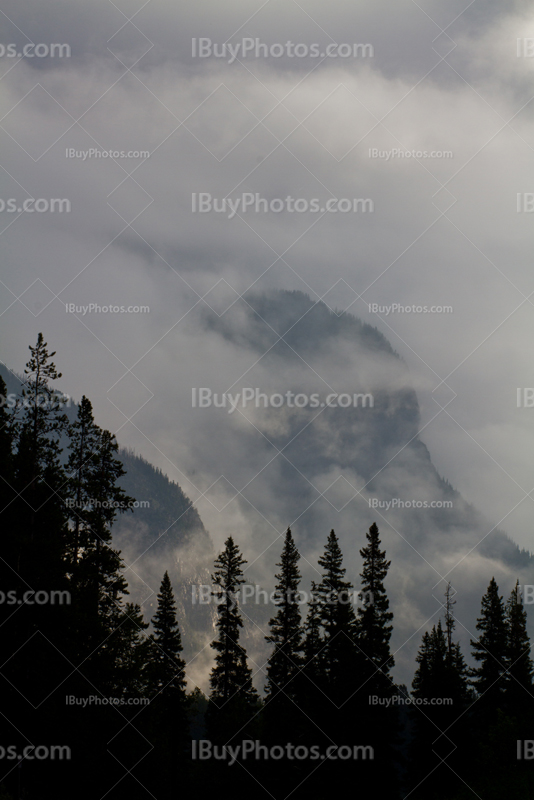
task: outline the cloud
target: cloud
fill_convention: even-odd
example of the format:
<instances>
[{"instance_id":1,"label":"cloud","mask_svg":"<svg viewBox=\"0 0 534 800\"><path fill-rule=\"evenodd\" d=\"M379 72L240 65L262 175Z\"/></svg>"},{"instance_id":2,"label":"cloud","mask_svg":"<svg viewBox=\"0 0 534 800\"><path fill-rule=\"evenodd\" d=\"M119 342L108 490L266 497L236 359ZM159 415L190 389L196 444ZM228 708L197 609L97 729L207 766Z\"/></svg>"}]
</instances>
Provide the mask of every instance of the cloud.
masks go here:
<instances>
[{"instance_id":1,"label":"cloud","mask_svg":"<svg viewBox=\"0 0 534 800\"><path fill-rule=\"evenodd\" d=\"M70 395L91 397L98 422L167 472L197 504L217 547L230 532L241 531L264 580L272 571L279 535L292 520L312 559L331 526L339 529L357 575L359 539L374 517L360 500L339 513L319 494L335 479L339 499L344 480L359 487L392 459L371 485L377 497L447 493L429 459L488 519L487 524L462 502L453 514L406 515L400 509L380 522L398 569L394 591L402 601L398 630L431 609L433 571L415 553L414 546L439 572L447 566L439 540L446 528L448 555L457 560L473 545L478 560L468 559L480 583L493 555L475 544L496 524L530 548L530 489L533 483L531 410L517 407L516 388L532 386L531 227L528 209L532 131L531 58L516 54L532 33L532 14L526 4L419 3L361 4L271 3L205 3L185 9L178 23L175 3L149 4L137 13L136 3L29 3L24 21L15 2L4 5L2 41L63 42L71 44L71 58L0 58L5 93L2 100L3 200L68 198L69 213L0 213L4 254L0 316L5 362L20 371L39 329L54 348ZM375 425L365 415L330 409L307 427L308 412L285 409L228 414L225 409L191 409L191 389L205 385L218 393L257 386L274 393L281 387L321 392L371 385L383 400ZM191 38L236 44L244 37L287 41L372 43L374 56L318 62L298 58L192 59ZM280 341L302 296L275 302L278 289L305 292L317 306ZM242 213L191 211L201 192L213 203L255 201ZM149 313L68 312L66 305L149 306ZM331 199L356 201L356 212L320 212ZM417 599L406 599L415 579L407 577L414 562L423 587ZM150 156L104 157L108 151L148 151ZM406 310L435 305L452 307L452 314ZM342 312L353 314L388 338L389 344ZM287 197L309 204L305 212L287 210ZM410 151L451 152L452 157L407 156ZM372 303L397 308L387 314L370 311ZM399 448L420 430L421 443ZM456 46L443 61L448 43L443 28ZM69 158L70 150L93 154Z\"/></svg>"}]
</instances>

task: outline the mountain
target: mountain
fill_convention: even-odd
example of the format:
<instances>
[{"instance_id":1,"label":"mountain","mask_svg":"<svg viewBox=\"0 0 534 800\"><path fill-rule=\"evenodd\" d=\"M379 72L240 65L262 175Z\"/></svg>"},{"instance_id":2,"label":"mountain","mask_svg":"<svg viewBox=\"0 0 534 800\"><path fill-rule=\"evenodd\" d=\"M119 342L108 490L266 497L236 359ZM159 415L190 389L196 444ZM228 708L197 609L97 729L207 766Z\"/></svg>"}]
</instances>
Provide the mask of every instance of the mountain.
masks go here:
<instances>
[{"instance_id":1,"label":"mountain","mask_svg":"<svg viewBox=\"0 0 534 800\"><path fill-rule=\"evenodd\" d=\"M467 654L473 637L481 599L493 574L506 598L517 579L529 584L534 560L472 506L435 469L428 449L420 437L421 416L413 379L404 361L378 330L347 313L342 314L298 291L251 292L221 316L204 309L201 325L219 358L223 346L240 365L252 365L232 386L233 395L256 386L266 395L293 393L318 394L323 402L329 393L371 394L374 402L363 407L264 406L264 401L239 406L235 413L208 408L193 435L201 442L194 451L209 484L223 474L229 486L241 519L241 545L251 565L247 578L273 588L273 576L281 547L280 533L290 524L302 558L303 588L318 577L316 565L331 527L339 537L349 579L358 587L365 532L376 521L392 565L386 584L394 614L394 640L398 679L410 684L421 633L438 620L448 580L456 591L457 632ZM216 361L205 360L202 385L210 387L210 374L216 372ZM254 659L261 665L265 654L259 631ZM259 622L252 607L246 613Z\"/></svg>"},{"instance_id":2,"label":"mountain","mask_svg":"<svg viewBox=\"0 0 534 800\"><path fill-rule=\"evenodd\" d=\"M248 387L258 387L266 400L237 406L234 414L223 408L189 409L190 418L180 420L188 445L181 468L187 475L195 471L197 485L202 489L195 507L175 483L140 456L122 448L121 457L127 472L121 486L140 503L133 511L119 516L112 535L124 558L132 599L142 604L147 620L152 614L163 571L168 568L177 597L189 677L205 689L213 654L208 644L213 635L215 607L193 602L193 585L209 583L215 552L230 532L248 561L246 580L272 591L285 528L290 524L301 555L302 589L318 578L317 562L332 527L339 537L348 577L358 589L365 532L376 521L392 565L386 583L394 616L395 679L410 684L421 634L442 614L443 593L449 580L456 592L457 633L467 654L484 592L493 575L506 597L516 581L530 583L534 559L468 503L435 469L428 449L420 437L421 417L416 391L407 366L382 333L348 313L340 313L300 292L271 291L247 294L220 316L206 307L195 318L196 333L211 342L196 370L196 384L236 395ZM264 640L273 605L249 602L244 608L244 643L257 668L256 685L261 686L268 649ZM269 397L289 393L320 397L319 405L270 402ZM324 401L332 393L372 397L372 402L329 406ZM177 420L170 421L158 415L159 428L168 438L173 436ZM20 380L2 367L9 393L17 391ZM227 390L234 359L242 374ZM179 381L184 392L190 392L186 370ZM216 549L202 521L210 525ZM67 410L72 419L75 407Z\"/></svg>"}]
</instances>

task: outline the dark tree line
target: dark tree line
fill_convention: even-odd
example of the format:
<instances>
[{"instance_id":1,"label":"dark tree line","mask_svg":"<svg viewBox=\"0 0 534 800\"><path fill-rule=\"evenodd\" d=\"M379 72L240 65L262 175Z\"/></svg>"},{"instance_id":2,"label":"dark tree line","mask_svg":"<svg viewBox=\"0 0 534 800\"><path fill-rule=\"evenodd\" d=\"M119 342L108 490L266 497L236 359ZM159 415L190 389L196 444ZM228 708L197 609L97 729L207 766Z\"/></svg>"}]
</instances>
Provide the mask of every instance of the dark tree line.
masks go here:
<instances>
[{"instance_id":1,"label":"dark tree line","mask_svg":"<svg viewBox=\"0 0 534 800\"><path fill-rule=\"evenodd\" d=\"M227 797L246 791L273 798L324 796L341 780L351 781L356 790L390 798L405 797L459 800L476 795L486 798L534 796L534 782L529 760L518 759L518 742L534 737L531 708L533 667L520 584L516 584L505 604L493 577L485 594L471 644L474 667L468 668L458 640L453 587L446 587L441 619L422 635L411 692L394 682L393 619L385 585L390 567L376 523L366 533L358 595L347 576L339 541L333 529L328 535L306 603L302 599L300 553L288 528L275 575L276 595L273 614L263 635L270 648L267 664L251 664L243 642L244 610L239 600L247 562L231 536L214 563L212 594L217 613L208 699L197 687L189 694L175 599L168 573L163 574L150 634L140 606L130 602L122 555L113 547L112 526L118 514L127 513L133 502L118 485L123 472L114 435L95 424L90 400L83 396L74 422L70 425L52 383L60 377L41 334L27 364L21 397L12 411L0 404L1 513L0 564L1 696L0 725L0 798L133 797L173 798L202 790ZM238 757L231 767L222 757L204 761L192 757L192 740L206 739L221 750L248 742L279 750L277 759ZM25 758L11 762L1 752L13 744L21 754L26 746L68 745L71 757L64 760ZM266 672L264 696L254 688L254 672ZM339 748L358 753L358 758L338 758ZM299 757L289 754L288 747L299 748ZM0 378L0 396L7 391Z\"/></svg>"},{"instance_id":2,"label":"dark tree line","mask_svg":"<svg viewBox=\"0 0 534 800\"><path fill-rule=\"evenodd\" d=\"M0 454L1 460L0 503L2 523L0 545L0 626L2 638L0 673L2 697L0 724L0 781L5 798L61 797L76 794L99 798L109 791L111 797L133 796L142 782L159 797L171 797L179 775L182 787L187 779L177 765L186 763L189 753L185 667L173 593L167 572L163 577L151 636L139 606L130 602L121 554L112 545L112 525L118 514L127 513L133 501L117 484L123 472L114 435L95 424L90 400L83 396L74 423L63 413L66 399L54 390L51 383L61 377L41 333L26 366L24 386L14 410L5 407L6 384L0 379ZM31 748L57 746L69 747L70 757L35 756ZM10 760L4 751L11 746L24 757Z\"/></svg>"}]
</instances>

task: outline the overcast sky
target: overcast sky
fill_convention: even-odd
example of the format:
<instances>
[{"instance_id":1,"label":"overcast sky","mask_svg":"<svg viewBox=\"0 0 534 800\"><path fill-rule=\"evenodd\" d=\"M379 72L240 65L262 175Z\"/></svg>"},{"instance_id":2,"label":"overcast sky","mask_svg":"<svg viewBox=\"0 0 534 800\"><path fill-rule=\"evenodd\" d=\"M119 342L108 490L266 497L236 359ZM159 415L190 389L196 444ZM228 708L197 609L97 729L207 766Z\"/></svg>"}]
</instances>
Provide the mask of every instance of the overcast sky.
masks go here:
<instances>
[{"instance_id":1,"label":"overcast sky","mask_svg":"<svg viewBox=\"0 0 534 800\"><path fill-rule=\"evenodd\" d=\"M195 502L217 546L237 524L249 525L246 510L235 503L222 512L199 496L221 475L239 490L252 475L241 475L242 453L232 432L249 421L230 415L220 424L204 410L191 408L191 388L205 385L220 392L240 386L291 388L281 379L276 387L262 354L216 329L217 315L235 329L246 309L242 293L294 288L377 327L405 361L421 407L421 436L439 473L521 546L532 549L534 466L534 408L517 408L517 389L534 387L534 230L534 9L526 2L337 1L198 2L181 6L162 0L141 1L7 0L2 10L1 197L2 286L0 313L3 362L21 372L38 331L42 330L63 373L62 388L77 399L86 393L94 404L97 421L170 475ZM325 391L340 376L319 358L306 391ZM68 312L66 304L148 306L146 313ZM10 198L18 209L30 197L43 210L52 199L68 200L71 211L9 212ZM368 305L450 307L447 313L371 312ZM219 202L228 197L236 210L198 212L199 194ZM306 207L315 197L320 211L273 210L289 196ZM341 199L357 210L321 212L329 199ZM91 151L145 151L145 156L105 157ZM52 44L68 44L69 51L40 58ZM257 196L264 202L244 210L235 203ZM251 439L245 468L254 469L255 444ZM211 495L232 499L224 480ZM276 341L275 331L265 330L265 351ZM274 513L266 528L287 525ZM298 58L315 45L319 56ZM341 55L321 58L329 45Z\"/></svg>"}]
</instances>

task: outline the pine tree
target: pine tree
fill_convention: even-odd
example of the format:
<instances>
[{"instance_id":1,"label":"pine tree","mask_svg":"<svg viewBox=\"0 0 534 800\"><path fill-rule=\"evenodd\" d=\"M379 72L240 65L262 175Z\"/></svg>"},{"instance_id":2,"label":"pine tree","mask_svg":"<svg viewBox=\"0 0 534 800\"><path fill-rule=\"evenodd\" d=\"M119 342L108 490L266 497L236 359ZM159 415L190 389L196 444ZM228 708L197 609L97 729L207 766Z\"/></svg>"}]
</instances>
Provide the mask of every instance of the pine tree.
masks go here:
<instances>
[{"instance_id":1,"label":"pine tree","mask_svg":"<svg viewBox=\"0 0 534 800\"><path fill-rule=\"evenodd\" d=\"M432 769L432 775L437 777L437 785L441 787L448 777L448 769L440 763L440 756L445 759L448 755L448 741L446 737L440 737L441 732L447 729L450 721L445 716L443 705L433 704L434 700L444 698L444 685L447 674L447 640L440 621L430 631L423 634L421 646L416 657L417 667L412 684L412 696L420 702L409 710L413 726L413 736L411 744L412 778L415 788ZM428 796L428 787L423 783L421 796ZM439 753L443 747L445 752Z\"/></svg>"},{"instance_id":2,"label":"pine tree","mask_svg":"<svg viewBox=\"0 0 534 800\"><path fill-rule=\"evenodd\" d=\"M412 690L415 697L424 697L428 696L429 687L432 685L432 651L433 641L429 632L425 631L422 637L422 642L416 657L417 668L412 683Z\"/></svg>"},{"instance_id":3,"label":"pine tree","mask_svg":"<svg viewBox=\"0 0 534 800\"><path fill-rule=\"evenodd\" d=\"M218 636L210 645L216 652L215 663L210 675L210 700L206 716L206 722L210 739L215 742L229 742L236 733L242 738L246 736L257 709L258 695L252 684L252 672L247 663L246 651L239 641L243 621L239 610L237 594L244 581L242 566L248 562L243 558L238 547L231 536L225 541L225 547L215 561L215 570L212 576L213 594L219 601L217 606L218 618L217 624Z\"/></svg>"},{"instance_id":4,"label":"pine tree","mask_svg":"<svg viewBox=\"0 0 534 800\"><path fill-rule=\"evenodd\" d=\"M322 663L324 642L321 632L321 610L319 605L318 588L316 582L312 580L311 587L311 595L305 625L304 654L304 670L319 678L324 672Z\"/></svg>"},{"instance_id":5,"label":"pine tree","mask_svg":"<svg viewBox=\"0 0 534 800\"><path fill-rule=\"evenodd\" d=\"M444 697L443 691L446 680L447 664L447 640L441 624L441 619L434 625L430 633L426 632L423 636L421 647L416 657L417 667L412 684L413 694L415 698L425 699L440 698Z\"/></svg>"},{"instance_id":6,"label":"pine tree","mask_svg":"<svg viewBox=\"0 0 534 800\"><path fill-rule=\"evenodd\" d=\"M59 493L65 482L65 475L60 462L60 437L65 433L68 420L62 409L66 400L49 383L61 377L52 360L56 352L49 353L41 332L34 347L29 347L31 355L24 369L26 380L14 410L13 430L16 437L16 453L14 459L15 487L19 493L18 518L21 534L18 538L18 549L15 569L35 590L57 588L63 583L60 577L67 544L65 511Z\"/></svg>"},{"instance_id":7,"label":"pine tree","mask_svg":"<svg viewBox=\"0 0 534 800\"><path fill-rule=\"evenodd\" d=\"M472 684L485 705L491 702L497 704L504 691L506 683L506 670L508 665L507 654L508 647L504 605L494 577L492 577L486 593L482 598L481 615L477 621L476 628L480 633L478 640L471 640L473 658L481 665L472 671Z\"/></svg>"},{"instance_id":8,"label":"pine tree","mask_svg":"<svg viewBox=\"0 0 534 800\"><path fill-rule=\"evenodd\" d=\"M21 396L16 406L15 414L20 423L21 436L26 440L29 454L27 468L31 486L41 477L46 468L58 467L59 457L62 451L59 445L59 438L67 429L68 419L62 410L65 404L66 398L52 387L49 383L63 377L51 360L56 355L56 351L49 353L43 336L40 332L35 347L29 346L31 356L24 371L26 381L22 389Z\"/></svg>"},{"instance_id":9,"label":"pine tree","mask_svg":"<svg viewBox=\"0 0 534 800\"><path fill-rule=\"evenodd\" d=\"M318 601L319 616L324 634L324 645L322 653L323 668L328 685L328 695L337 703L344 701L354 691L349 681L355 666L356 651L354 643L355 633L355 617L351 594L352 584L344 579L346 569L342 566L343 557L336 534L332 529L328 537L323 556L317 561L322 570L322 579L316 589Z\"/></svg>"},{"instance_id":10,"label":"pine tree","mask_svg":"<svg viewBox=\"0 0 534 800\"><path fill-rule=\"evenodd\" d=\"M239 644L240 630L243 624L237 601L237 593L240 587L245 581L243 577L242 565L248 563L242 556L231 535L225 542L225 548L215 561L215 571L211 578L215 587L214 596L220 600L217 607L218 615L218 638L211 643L217 654L210 678L211 694L210 699L217 705L221 706L235 696L248 701L255 700L256 692L250 688L251 671L246 662L246 654L244 648Z\"/></svg>"},{"instance_id":11,"label":"pine tree","mask_svg":"<svg viewBox=\"0 0 534 800\"><path fill-rule=\"evenodd\" d=\"M324 659L324 641L321 628L321 609L319 604L318 589L316 582L312 580L311 585L310 601L304 627L303 654L303 664L301 673L297 679L298 699L299 705L312 713L317 704L321 702L321 697L326 681Z\"/></svg>"},{"instance_id":12,"label":"pine tree","mask_svg":"<svg viewBox=\"0 0 534 800\"><path fill-rule=\"evenodd\" d=\"M180 632L176 616L176 604L169 576L167 570L163 578L158 596L158 604L157 611L152 621L154 632L150 638L151 647L150 656L150 671L151 691L161 696L166 702L171 701L185 702L185 663L180 654L183 649Z\"/></svg>"},{"instance_id":13,"label":"pine tree","mask_svg":"<svg viewBox=\"0 0 534 800\"><path fill-rule=\"evenodd\" d=\"M390 650L390 640L393 628L391 624L394 615L389 610L389 603L384 584L391 562L386 560L386 551L380 549L380 540L378 526L374 522L366 535L368 545L359 551L363 561L363 569L361 573L361 590L363 597L362 605L358 609L357 632L357 644L366 661L365 666L365 674L368 679L366 687L369 694L390 695L394 687L389 673L394 664L394 659Z\"/></svg>"},{"instance_id":14,"label":"pine tree","mask_svg":"<svg viewBox=\"0 0 534 800\"><path fill-rule=\"evenodd\" d=\"M447 650L446 651L446 673L442 696L451 698L456 708L460 708L471 700L468 680L469 672L462 653L459 642L453 642L453 635L456 625L453 609L456 602L453 598L452 587L449 581L445 593L445 633Z\"/></svg>"},{"instance_id":15,"label":"pine tree","mask_svg":"<svg viewBox=\"0 0 534 800\"><path fill-rule=\"evenodd\" d=\"M517 710L521 708L531 692L532 686L533 663L530 654L531 645L527 630L527 615L523 605L519 581L517 581L508 601L505 610L507 631L507 651L508 677L507 694L508 700L513 709Z\"/></svg>"},{"instance_id":16,"label":"pine tree","mask_svg":"<svg viewBox=\"0 0 534 800\"><path fill-rule=\"evenodd\" d=\"M447 649L449 661L452 662L453 644L452 638L456 623L454 616L453 609L456 602L453 598L451 582L448 582L445 594L446 601L445 606L445 624L447 643Z\"/></svg>"},{"instance_id":17,"label":"pine tree","mask_svg":"<svg viewBox=\"0 0 534 800\"><path fill-rule=\"evenodd\" d=\"M58 681L64 679L64 671L45 654L50 651L50 642L60 653L71 654L67 633L71 613L69 604L35 603L22 602L20 595L27 591L38 593L63 592L68 594L69 587L65 570L68 542L66 513L60 494L66 478L60 459L61 452L60 439L66 428L67 418L63 412L64 398L53 389L51 382L61 376L52 360L55 352L50 353L40 333L36 345L29 348L31 355L25 370L26 381L13 410L13 417L8 426L13 434L14 454L11 462L13 485L18 495L11 505L10 560L12 569L6 589L15 589L19 594L20 607L17 612L10 645L15 653L24 644L25 658L14 676L15 686L24 681L29 692L44 692L52 683L56 672Z\"/></svg>"},{"instance_id":18,"label":"pine tree","mask_svg":"<svg viewBox=\"0 0 534 800\"><path fill-rule=\"evenodd\" d=\"M271 634L264 638L275 647L269 658L267 669L268 678L266 688L267 697L273 699L280 691L286 696L294 699L299 691L296 679L302 665L302 629L300 608L298 603L300 574L298 564L300 556L293 539L291 531L288 527L280 562L276 565L281 569L275 576L278 582L276 588L278 609L276 614L269 622Z\"/></svg>"},{"instance_id":19,"label":"pine tree","mask_svg":"<svg viewBox=\"0 0 534 800\"><path fill-rule=\"evenodd\" d=\"M141 783L150 785L155 796L165 798L175 797L177 786L187 789L187 769L186 760L190 750L187 714L185 663L180 654L183 650L176 612L176 604L169 575L165 572L159 591L157 610L152 620L153 632L149 638L149 662L146 670L147 684L146 691L151 700L150 706L139 720L142 734L153 744L154 749L143 765Z\"/></svg>"},{"instance_id":20,"label":"pine tree","mask_svg":"<svg viewBox=\"0 0 534 800\"><path fill-rule=\"evenodd\" d=\"M98 450L101 431L95 424L91 404L87 397L83 396L78 406L77 419L69 428L69 457L67 465L68 482L66 488L66 504L71 510L71 523L70 568L73 578L73 584L76 585L78 563L82 554L88 548L91 535L90 515L93 498L91 494L98 457Z\"/></svg>"},{"instance_id":21,"label":"pine tree","mask_svg":"<svg viewBox=\"0 0 534 800\"><path fill-rule=\"evenodd\" d=\"M127 654L118 655L118 649L123 639L120 634L113 634L124 621L125 610L124 599L128 592L121 555L112 545L112 527L117 514L129 511L134 500L127 496L117 482L125 474L121 461L117 458L118 446L114 435L95 424L90 400L83 397L78 409L77 419L70 427L70 453L67 466L68 478L63 491L66 504L69 508L69 541L67 565L74 602L77 610L71 633L72 639L76 644L76 659L84 664L84 670L96 685L100 685L103 691L110 691L103 680L110 679L116 666L114 658L127 659Z\"/></svg>"},{"instance_id":22,"label":"pine tree","mask_svg":"<svg viewBox=\"0 0 534 800\"><path fill-rule=\"evenodd\" d=\"M132 498L128 497L118 484L118 480L125 474L121 461L117 458L118 446L115 436L108 431L97 428L97 447L91 470L87 476L86 492L91 499L91 506L87 516L88 525L86 546L83 555L78 564L78 572L85 588L85 594L94 614L98 615L101 632L102 646L98 657L105 657L107 652L106 637L116 629L124 613L123 598L128 592L127 584L123 572L124 566L120 552L113 547L112 536L112 527L117 514L130 510L133 502Z\"/></svg>"}]
</instances>

